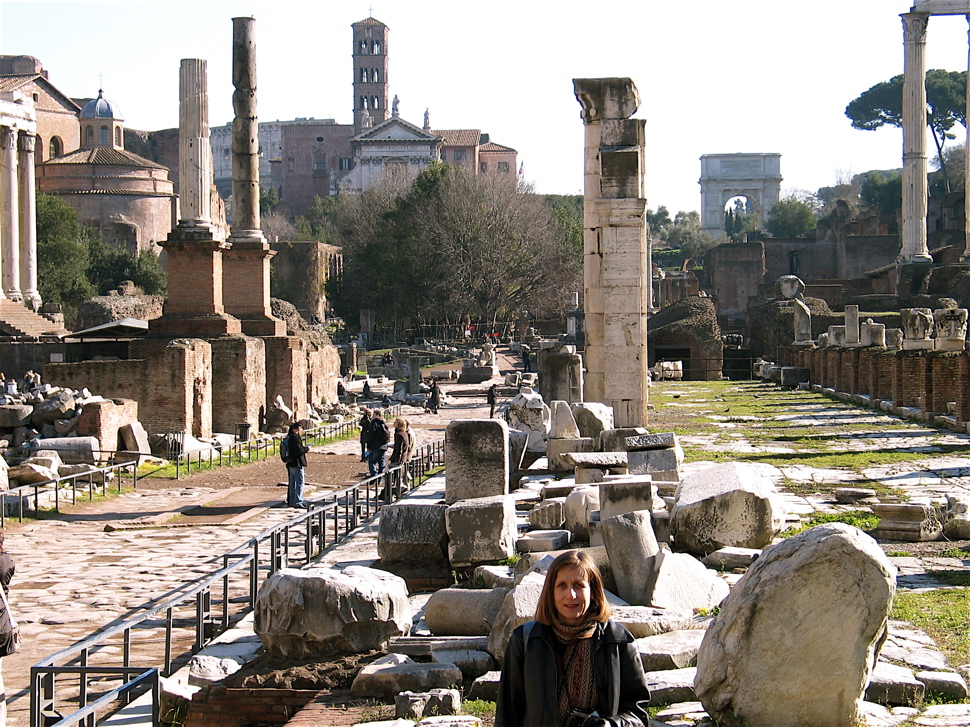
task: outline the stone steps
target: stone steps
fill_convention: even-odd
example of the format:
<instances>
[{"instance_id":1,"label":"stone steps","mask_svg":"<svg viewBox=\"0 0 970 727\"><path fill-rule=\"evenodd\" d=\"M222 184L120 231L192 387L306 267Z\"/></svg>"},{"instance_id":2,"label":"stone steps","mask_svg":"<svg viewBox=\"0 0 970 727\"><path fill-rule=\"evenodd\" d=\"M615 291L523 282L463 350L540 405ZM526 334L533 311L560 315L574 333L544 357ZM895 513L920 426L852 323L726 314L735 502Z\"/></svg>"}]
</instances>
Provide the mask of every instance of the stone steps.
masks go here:
<instances>
[{"instance_id":1,"label":"stone steps","mask_svg":"<svg viewBox=\"0 0 970 727\"><path fill-rule=\"evenodd\" d=\"M0 299L0 327L7 335L20 336L26 336L38 338L42 336L61 335L69 332L67 330L39 314L32 311L21 304L8 299Z\"/></svg>"}]
</instances>

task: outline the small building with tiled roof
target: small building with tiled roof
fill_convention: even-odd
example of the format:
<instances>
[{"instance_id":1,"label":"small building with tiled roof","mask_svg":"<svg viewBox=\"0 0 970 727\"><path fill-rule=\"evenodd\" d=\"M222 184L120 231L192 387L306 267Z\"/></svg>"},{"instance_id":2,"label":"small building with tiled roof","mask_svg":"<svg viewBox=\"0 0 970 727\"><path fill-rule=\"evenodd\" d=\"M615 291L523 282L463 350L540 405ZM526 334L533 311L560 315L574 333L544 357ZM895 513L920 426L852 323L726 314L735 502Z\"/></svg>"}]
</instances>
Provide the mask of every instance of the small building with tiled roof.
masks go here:
<instances>
[{"instance_id":1,"label":"small building with tiled roof","mask_svg":"<svg viewBox=\"0 0 970 727\"><path fill-rule=\"evenodd\" d=\"M491 141L487 141L478 148L479 168L479 173L516 174L517 170L517 150Z\"/></svg>"},{"instance_id":2,"label":"small building with tiled roof","mask_svg":"<svg viewBox=\"0 0 970 727\"><path fill-rule=\"evenodd\" d=\"M81 109L70 97L63 93L51 83L39 60L31 56L0 56L0 99L16 102L22 100L32 102L36 116L37 127L34 153L36 164L75 150L80 147L80 134L78 115Z\"/></svg>"},{"instance_id":3,"label":"small building with tiled roof","mask_svg":"<svg viewBox=\"0 0 970 727\"><path fill-rule=\"evenodd\" d=\"M173 185L167 168L124 149L123 117L119 109L99 91L98 97L87 102L80 112L83 144L81 149L50 160L36 167L38 192L61 198L77 211L79 220L98 229L108 244L136 255L143 250L161 251L157 244L166 238L176 222L177 204Z\"/></svg>"}]
</instances>

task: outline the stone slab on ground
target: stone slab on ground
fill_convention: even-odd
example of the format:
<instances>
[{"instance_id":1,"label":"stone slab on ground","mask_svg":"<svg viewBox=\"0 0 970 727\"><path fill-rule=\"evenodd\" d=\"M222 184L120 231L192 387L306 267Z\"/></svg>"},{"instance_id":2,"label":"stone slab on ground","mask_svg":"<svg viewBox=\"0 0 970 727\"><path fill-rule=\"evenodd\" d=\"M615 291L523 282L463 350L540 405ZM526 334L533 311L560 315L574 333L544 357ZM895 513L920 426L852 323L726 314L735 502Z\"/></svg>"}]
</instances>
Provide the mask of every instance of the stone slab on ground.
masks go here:
<instances>
[{"instance_id":1,"label":"stone slab on ground","mask_svg":"<svg viewBox=\"0 0 970 727\"><path fill-rule=\"evenodd\" d=\"M927 691L940 692L958 700L966 700L968 693L967 684L963 676L958 673L949 671L922 671L915 674L916 679L924 684Z\"/></svg>"},{"instance_id":2,"label":"stone slab on ground","mask_svg":"<svg viewBox=\"0 0 970 727\"><path fill-rule=\"evenodd\" d=\"M623 467L627 466L627 454L623 452L577 452L566 453L562 455L563 459L569 464L575 467L580 466L588 466L608 469L611 467Z\"/></svg>"},{"instance_id":3,"label":"stone slab on ground","mask_svg":"<svg viewBox=\"0 0 970 727\"><path fill-rule=\"evenodd\" d=\"M493 702L497 700L499 683L501 678L501 671L490 671L475 679L473 683L469 689L467 698L472 700L479 699Z\"/></svg>"},{"instance_id":4,"label":"stone slab on ground","mask_svg":"<svg viewBox=\"0 0 970 727\"><path fill-rule=\"evenodd\" d=\"M721 570L729 570L745 568L749 567L761 553L761 549L733 547L725 547L717 550L704 557L701 561L709 567Z\"/></svg>"},{"instance_id":5,"label":"stone slab on ground","mask_svg":"<svg viewBox=\"0 0 970 727\"><path fill-rule=\"evenodd\" d=\"M676 434L672 432L646 434L629 437L625 440L625 444L627 451L634 451L654 449L663 449L676 447L678 443Z\"/></svg>"},{"instance_id":6,"label":"stone slab on ground","mask_svg":"<svg viewBox=\"0 0 970 727\"><path fill-rule=\"evenodd\" d=\"M519 537L516 543L516 551L521 552L546 552L559 550L566 547L572 539L572 533L568 530L558 529L554 530L532 530Z\"/></svg>"},{"instance_id":7,"label":"stone slab on ground","mask_svg":"<svg viewBox=\"0 0 970 727\"><path fill-rule=\"evenodd\" d=\"M697 670L694 666L686 668L645 672L646 679L650 694L650 706L673 704L677 702L695 701L694 684Z\"/></svg>"},{"instance_id":8,"label":"stone slab on ground","mask_svg":"<svg viewBox=\"0 0 970 727\"><path fill-rule=\"evenodd\" d=\"M916 678L912 670L908 668L880 661L876 663L871 675L869 684L865 691L865 700L885 705L904 706L913 706L921 702L925 692L925 685Z\"/></svg>"},{"instance_id":9,"label":"stone slab on ground","mask_svg":"<svg viewBox=\"0 0 970 727\"><path fill-rule=\"evenodd\" d=\"M418 663L406 656L398 654L389 654L366 665L354 679L351 689L352 696L359 698L372 697L384 699L393 699L398 693L406 691L421 692L437 689L446 689L462 683L462 672L453 664L431 663Z\"/></svg>"},{"instance_id":10,"label":"stone slab on ground","mask_svg":"<svg viewBox=\"0 0 970 727\"><path fill-rule=\"evenodd\" d=\"M644 671L658 671L684 668L696 665L696 658L698 650L705 634L704 630L679 630L637 639L637 645Z\"/></svg>"}]
</instances>

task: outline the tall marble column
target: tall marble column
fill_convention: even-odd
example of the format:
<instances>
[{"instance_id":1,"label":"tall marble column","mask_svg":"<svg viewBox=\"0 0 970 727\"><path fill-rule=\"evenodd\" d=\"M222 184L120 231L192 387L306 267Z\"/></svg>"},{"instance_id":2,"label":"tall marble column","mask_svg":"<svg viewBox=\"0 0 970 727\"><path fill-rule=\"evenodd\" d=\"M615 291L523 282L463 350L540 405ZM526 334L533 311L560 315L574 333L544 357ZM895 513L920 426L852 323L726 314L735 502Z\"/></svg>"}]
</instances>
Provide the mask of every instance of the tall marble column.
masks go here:
<instances>
[{"instance_id":1,"label":"tall marble column","mask_svg":"<svg viewBox=\"0 0 970 727\"><path fill-rule=\"evenodd\" d=\"M224 253L230 245L212 224L209 197L213 173L208 121L207 78L206 61L198 59L182 59L180 66L179 186L180 204L179 222L162 244L167 257L168 293L164 315L149 322L149 335L153 337L214 337L242 333L240 321L227 313L224 303Z\"/></svg>"},{"instance_id":2,"label":"tall marble column","mask_svg":"<svg viewBox=\"0 0 970 727\"><path fill-rule=\"evenodd\" d=\"M37 135L29 132L21 132L19 138L19 162L20 212L20 288L25 304L35 312L39 309L42 301L37 288L37 244L36 221L35 164L34 154Z\"/></svg>"},{"instance_id":3,"label":"tall marble column","mask_svg":"<svg viewBox=\"0 0 970 727\"><path fill-rule=\"evenodd\" d=\"M898 261L902 263L932 263L932 257L928 254L926 225L927 209L927 194L926 118L925 59L926 33L929 15L925 13L907 13L901 15L904 32L904 75L902 121L903 125L902 232L902 243Z\"/></svg>"},{"instance_id":4,"label":"tall marble column","mask_svg":"<svg viewBox=\"0 0 970 727\"><path fill-rule=\"evenodd\" d=\"M2 212L0 212L0 227L3 233L3 254L0 277L5 297L20 302L22 298L19 286L20 271L19 266L20 227L19 212L20 205L19 194L17 137L18 133L16 128L8 126L0 130L0 146L2 146L2 159L0 159L0 197L2 197Z\"/></svg>"},{"instance_id":5,"label":"tall marble column","mask_svg":"<svg viewBox=\"0 0 970 727\"><path fill-rule=\"evenodd\" d=\"M585 401L599 401L613 407L616 427L644 426L647 422L648 390L647 329L648 291L651 281L648 267L645 219L646 201L643 194L645 121L629 118L640 104L637 89L630 78L607 78L599 79L574 79L574 91L581 105L585 125L584 262L586 353Z\"/></svg>"},{"instance_id":6,"label":"tall marble column","mask_svg":"<svg viewBox=\"0 0 970 727\"><path fill-rule=\"evenodd\" d=\"M970 133L969 131L964 145L965 165L964 171L965 207L965 249L960 261L966 263L970 262ZM970 83L967 83L965 118L970 119ZM966 16L968 24L968 69L967 74L970 79L970 14Z\"/></svg>"},{"instance_id":7,"label":"tall marble column","mask_svg":"<svg viewBox=\"0 0 970 727\"><path fill-rule=\"evenodd\" d=\"M249 17L233 18L233 106L235 115L232 126L232 160L233 218L229 241L231 248L225 253L224 298L227 311L241 320L244 334L257 336L285 336L286 324L272 316L270 301L270 260L274 253L265 239L260 228L259 201L259 150L256 93L255 21Z\"/></svg>"}]
</instances>

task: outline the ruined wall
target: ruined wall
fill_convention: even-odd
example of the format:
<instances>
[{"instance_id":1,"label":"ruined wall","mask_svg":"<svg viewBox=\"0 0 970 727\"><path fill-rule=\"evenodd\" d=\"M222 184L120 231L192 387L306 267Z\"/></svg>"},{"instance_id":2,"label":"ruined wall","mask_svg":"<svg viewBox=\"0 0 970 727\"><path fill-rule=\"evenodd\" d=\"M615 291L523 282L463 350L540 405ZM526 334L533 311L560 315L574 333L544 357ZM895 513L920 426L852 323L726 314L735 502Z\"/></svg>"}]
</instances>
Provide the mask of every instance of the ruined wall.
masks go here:
<instances>
[{"instance_id":1,"label":"ruined wall","mask_svg":"<svg viewBox=\"0 0 970 727\"><path fill-rule=\"evenodd\" d=\"M193 695L184 727L239 727L250 724L297 724L290 719L319 693L315 690L301 690L266 688L229 688L218 684L204 687Z\"/></svg>"},{"instance_id":2,"label":"ruined wall","mask_svg":"<svg viewBox=\"0 0 970 727\"><path fill-rule=\"evenodd\" d=\"M308 344L303 338L278 336L262 338L265 344L266 399L270 406L278 396L282 396L287 406L292 408L297 419L308 417L307 400L307 380Z\"/></svg>"},{"instance_id":3,"label":"ruined wall","mask_svg":"<svg viewBox=\"0 0 970 727\"><path fill-rule=\"evenodd\" d=\"M759 287L765 278L765 258L764 245L760 242L727 244L716 247L709 254L704 267L712 266L711 285L715 299L719 319L742 317L747 310L749 298L756 295Z\"/></svg>"},{"instance_id":4,"label":"ruined wall","mask_svg":"<svg viewBox=\"0 0 970 727\"><path fill-rule=\"evenodd\" d=\"M839 261L838 273L832 277L844 279L860 278L865 272L894 263L900 247L898 235L871 235L869 236L849 236L839 240L839 248L837 252Z\"/></svg>"},{"instance_id":5,"label":"ruined wall","mask_svg":"<svg viewBox=\"0 0 970 727\"><path fill-rule=\"evenodd\" d=\"M21 379L27 370L42 371L45 365L49 363L52 356L66 356L67 344L59 343L4 342L0 347L0 371L8 377Z\"/></svg>"},{"instance_id":6,"label":"ruined wall","mask_svg":"<svg viewBox=\"0 0 970 727\"><path fill-rule=\"evenodd\" d=\"M339 376L340 358L337 348L333 346L325 346L319 349L309 352L307 358L307 399L316 404L324 402L333 402L337 400L337 380Z\"/></svg>"},{"instance_id":7,"label":"ruined wall","mask_svg":"<svg viewBox=\"0 0 970 727\"><path fill-rule=\"evenodd\" d=\"M198 339L178 339L170 342L163 339L134 342L131 347L131 356L146 360L145 393L138 399L140 407L141 422L147 431L160 433L175 431L186 431L197 437L210 437L212 432L212 380L211 347L208 342Z\"/></svg>"},{"instance_id":8,"label":"ruined wall","mask_svg":"<svg viewBox=\"0 0 970 727\"><path fill-rule=\"evenodd\" d=\"M265 346L262 339L250 337L225 337L209 340L212 351L212 397L213 405L212 426L214 431L236 434L237 424L246 423L257 429L260 407L266 404Z\"/></svg>"},{"instance_id":9,"label":"ruined wall","mask_svg":"<svg viewBox=\"0 0 970 727\"><path fill-rule=\"evenodd\" d=\"M76 433L80 436L95 436L98 440L101 453L117 451L125 448L119 434L119 429L124 426L138 421L138 404L135 400L118 398L84 405L76 427Z\"/></svg>"},{"instance_id":10,"label":"ruined wall","mask_svg":"<svg viewBox=\"0 0 970 727\"><path fill-rule=\"evenodd\" d=\"M56 363L44 365L42 373L42 380L53 385L77 389L86 387L105 398L131 399L144 404L150 376L149 369L145 360L92 360L76 363Z\"/></svg>"},{"instance_id":11,"label":"ruined wall","mask_svg":"<svg viewBox=\"0 0 970 727\"><path fill-rule=\"evenodd\" d=\"M773 281L784 275L796 275L807 283L816 280L837 278L836 245L832 242L809 239L768 239L764 241L766 280Z\"/></svg>"}]
</instances>

